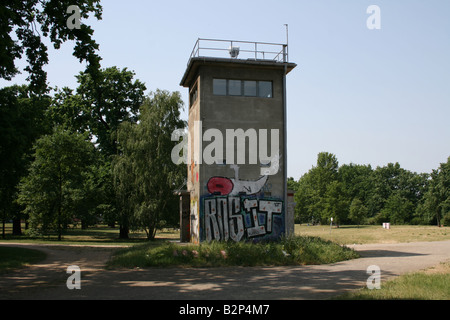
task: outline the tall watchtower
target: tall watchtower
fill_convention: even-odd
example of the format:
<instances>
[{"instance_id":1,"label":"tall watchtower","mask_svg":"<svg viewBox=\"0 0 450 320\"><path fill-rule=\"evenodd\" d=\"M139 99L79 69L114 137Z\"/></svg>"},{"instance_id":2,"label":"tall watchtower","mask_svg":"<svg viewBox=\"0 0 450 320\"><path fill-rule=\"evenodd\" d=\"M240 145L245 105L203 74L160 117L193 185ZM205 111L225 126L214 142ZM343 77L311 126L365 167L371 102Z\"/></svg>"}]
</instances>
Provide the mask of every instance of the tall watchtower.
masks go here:
<instances>
[{"instance_id":1,"label":"tall watchtower","mask_svg":"<svg viewBox=\"0 0 450 320\"><path fill-rule=\"evenodd\" d=\"M270 239L276 239L283 235L293 232L293 217L287 217L286 122L286 76L297 65L288 61L287 44L281 44L208 39L198 39L193 50L180 85L189 89L189 155L187 188L190 193L190 240L195 243L214 240L232 240L236 241Z\"/></svg>"}]
</instances>

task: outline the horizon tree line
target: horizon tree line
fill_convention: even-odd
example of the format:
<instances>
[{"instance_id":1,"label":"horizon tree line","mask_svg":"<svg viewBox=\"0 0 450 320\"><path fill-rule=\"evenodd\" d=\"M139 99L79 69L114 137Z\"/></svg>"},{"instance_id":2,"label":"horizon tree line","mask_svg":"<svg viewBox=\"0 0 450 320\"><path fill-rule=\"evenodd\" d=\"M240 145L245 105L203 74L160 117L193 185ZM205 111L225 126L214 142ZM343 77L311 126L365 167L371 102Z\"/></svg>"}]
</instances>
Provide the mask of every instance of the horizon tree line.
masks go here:
<instances>
[{"instance_id":1,"label":"horizon tree line","mask_svg":"<svg viewBox=\"0 0 450 320\"><path fill-rule=\"evenodd\" d=\"M326 152L320 152L317 157L317 163L297 181L292 178L288 178L288 187L295 191L295 218L297 223L329 224L331 216L337 224L379 224L386 222L397 224L450 225L450 157L436 169L429 173L420 173L412 172L401 167L399 163L392 163L374 168L370 165L348 164L339 165L337 158L334 154Z\"/></svg>"}]
</instances>

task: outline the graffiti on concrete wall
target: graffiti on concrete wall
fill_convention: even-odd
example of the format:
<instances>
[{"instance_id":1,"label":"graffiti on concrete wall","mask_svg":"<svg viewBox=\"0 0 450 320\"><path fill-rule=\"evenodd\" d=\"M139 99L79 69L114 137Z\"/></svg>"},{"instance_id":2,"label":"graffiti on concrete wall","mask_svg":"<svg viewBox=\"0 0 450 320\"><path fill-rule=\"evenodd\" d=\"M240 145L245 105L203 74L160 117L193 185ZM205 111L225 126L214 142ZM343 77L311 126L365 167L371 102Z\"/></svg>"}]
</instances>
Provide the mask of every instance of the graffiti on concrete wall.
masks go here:
<instances>
[{"instance_id":1,"label":"graffiti on concrete wall","mask_svg":"<svg viewBox=\"0 0 450 320\"><path fill-rule=\"evenodd\" d=\"M259 194L264 187L268 179L268 176L262 176L254 180L240 180L238 177L238 166L231 166L235 171L235 178L219 177L220 176L210 178L207 184L209 195L204 196L201 204L202 220L202 231L203 239L207 241L216 240L226 241L230 239L237 242L246 239L275 238L280 237L284 232L284 208L282 199L260 197Z\"/></svg>"},{"instance_id":2,"label":"graffiti on concrete wall","mask_svg":"<svg viewBox=\"0 0 450 320\"><path fill-rule=\"evenodd\" d=\"M207 196L203 200L204 236L206 241L217 240L221 240L226 241L230 239L237 242L245 239L249 239L265 237L275 238L280 236L284 231L284 210L282 201L274 199L260 199L252 197L238 196L233 197L225 196Z\"/></svg>"},{"instance_id":3,"label":"graffiti on concrete wall","mask_svg":"<svg viewBox=\"0 0 450 320\"><path fill-rule=\"evenodd\" d=\"M199 217L198 203L197 199L193 198L195 199L191 199L190 208L191 212L190 213L190 233L191 241L194 243L199 243L199 220L198 215Z\"/></svg>"}]
</instances>

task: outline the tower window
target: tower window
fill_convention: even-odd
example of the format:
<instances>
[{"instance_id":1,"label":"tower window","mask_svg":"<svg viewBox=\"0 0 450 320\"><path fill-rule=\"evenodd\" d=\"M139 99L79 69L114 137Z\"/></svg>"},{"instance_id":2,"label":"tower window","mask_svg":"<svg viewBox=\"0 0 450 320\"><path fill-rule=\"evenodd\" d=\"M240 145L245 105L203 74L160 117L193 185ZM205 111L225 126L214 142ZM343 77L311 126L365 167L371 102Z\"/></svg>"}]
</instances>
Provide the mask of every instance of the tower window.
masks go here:
<instances>
[{"instance_id":1,"label":"tower window","mask_svg":"<svg viewBox=\"0 0 450 320\"><path fill-rule=\"evenodd\" d=\"M227 80L225 79L213 79L213 94L216 95L227 95Z\"/></svg>"},{"instance_id":2,"label":"tower window","mask_svg":"<svg viewBox=\"0 0 450 320\"><path fill-rule=\"evenodd\" d=\"M228 94L234 96L241 96L242 94L242 90L241 86L242 84L241 80L228 80Z\"/></svg>"},{"instance_id":3,"label":"tower window","mask_svg":"<svg viewBox=\"0 0 450 320\"><path fill-rule=\"evenodd\" d=\"M244 81L244 96L250 96L254 97L257 96L257 81Z\"/></svg>"},{"instance_id":4,"label":"tower window","mask_svg":"<svg viewBox=\"0 0 450 320\"><path fill-rule=\"evenodd\" d=\"M218 95L227 96L225 95L234 96L258 97L265 98L272 98L273 94L272 81L243 80L219 79L213 79L213 94Z\"/></svg>"},{"instance_id":5,"label":"tower window","mask_svg":"<svg viewBox=\"0 0 450 320\"><path fill-rule=\"evenodd\" d=\"M258 96L260 97L271 98L272 96L272 82L268 81L259 81L258 84Z\"/></svg>"},{"instance_id":6,"label":"tower window","mask_svg":"<svg viewBox=\"0 0 450 320\"><path fill-rule=\"evenodd\" d=\"M191 106L195 103L198 98L198 84L196 83L190 92L190 106Z\"/></svg>"}]
</instances>

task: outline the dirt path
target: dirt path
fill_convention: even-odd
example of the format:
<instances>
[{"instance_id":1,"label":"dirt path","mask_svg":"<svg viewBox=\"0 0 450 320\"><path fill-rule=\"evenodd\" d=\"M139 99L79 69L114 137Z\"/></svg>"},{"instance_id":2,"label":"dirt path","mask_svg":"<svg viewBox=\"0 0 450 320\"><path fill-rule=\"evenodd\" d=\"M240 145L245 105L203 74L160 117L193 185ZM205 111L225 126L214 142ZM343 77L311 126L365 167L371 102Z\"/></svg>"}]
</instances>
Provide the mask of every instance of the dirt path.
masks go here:
<instances>
[{"instance_id":1,"label":"dirt path","mask_svg":"<svg viewBox=\"0 0 450 320\"><path fill-rule=\"evenodd\" d=\"M364 287L368 278L367 267L371 265L380 266L382 282L394 276L434 266L444 261L450 260L450 241L360 245L351 246L361 254L362 258L326 265L283 267L187 268L164 268L124 270L105 270L104 266L114 249L103 247L67 247L35 245L21 245L45 251L48 255L45 261L18 271L0 276L0 299L48 299L52 300L65 299L119 299L123 300L130 299L207 300L211 299L224 300L265 300L288 299L326 299L344 292ZM66 281L69 276L66 272L68 265L78 265L81 269L81 290L69 290L66 285Z\"/></svg>"}]
</instances>

